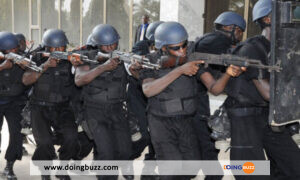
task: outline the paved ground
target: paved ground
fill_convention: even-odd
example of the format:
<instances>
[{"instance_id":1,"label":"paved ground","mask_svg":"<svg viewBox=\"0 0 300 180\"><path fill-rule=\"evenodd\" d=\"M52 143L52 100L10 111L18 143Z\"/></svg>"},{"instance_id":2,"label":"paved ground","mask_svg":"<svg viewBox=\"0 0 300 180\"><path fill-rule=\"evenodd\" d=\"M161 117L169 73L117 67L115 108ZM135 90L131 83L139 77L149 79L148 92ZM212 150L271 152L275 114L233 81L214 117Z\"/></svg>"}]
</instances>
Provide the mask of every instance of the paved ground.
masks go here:
<instances>
[{"instance_id":1,"label":"paved ground","mask_svg":"<svg viewBox=\"0 0 300 180\"><path fill-rule=\"evenodd\" d=\"M33 154L35 146L31 144L26 144L25 146L28 152L29 152L29 156L23 156L22 161L17 161L15 165L15 172L19 180L38 180L41 178L38 176L30 176L29 171L29 163L31 159L31 155ZM6 122L5 121L2 131L2 143L1 148L2 152L0 155L0 171L1 173L5 166L4 153L8 143L8 131ZM225 98L225 96L221 96L217 97L212 97L210 101L211 111L212 112L221 105ZM97 179L93 176L73 176L72 179L75 180L94 180ZM219 159L224 160L228 160L229 158L229 151L225 153L224 151L219 153ZM232 180L235 179L231 176L226 176L222 179L225 180ZM204 179L204 176L198 176L194 179L200 180ZM92 154L91 154L86 158L88 159L92 159ZM0 180L5 178L0 176ZM134 178L137 179L141 179L138 177ZM54 177L52 177L52 179L57 179ZM141 160L144 157L140 157ZM124 177L120 177L121 180ZM145 153L147 150L146 148Z\"/></svg>"}]
</instances>

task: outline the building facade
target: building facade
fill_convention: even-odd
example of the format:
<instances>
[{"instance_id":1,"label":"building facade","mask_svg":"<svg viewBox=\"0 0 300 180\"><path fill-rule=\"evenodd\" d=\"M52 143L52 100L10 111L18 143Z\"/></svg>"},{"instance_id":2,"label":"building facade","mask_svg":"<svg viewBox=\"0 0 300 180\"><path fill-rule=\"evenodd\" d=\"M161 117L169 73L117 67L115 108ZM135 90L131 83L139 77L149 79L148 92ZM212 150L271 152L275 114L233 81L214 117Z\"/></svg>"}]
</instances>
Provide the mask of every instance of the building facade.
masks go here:
<instances>
[{"instance_id":1,"label":"building facade","mask_svg":"<svg viewBox=\"0 0 300 180\"><path fill-rule=\"evenodd\" d=\"M35 42L35 46L40 43L44 31L51 28L58 28L64 30L70 42L70 48L77 47L83 45L94 27L98 24L105 23L113 25L118 31L121 37L120 42L120 50L130 50L133 44L134 36L136 28L141 22L141 18L144 13L150 15L150 22L159 20L168 21L177 21L183 24L190 34L189 40L194 40L194 38L212 30L214 19L221 13L229 10L234 11L242 15L246 19L248 26L244 38L255 35L259 30L251 21L251 16L252 8L257 0L0 0L0 31L9 31L17 33L23 33L26 38Z\"/></svg>"}]
</instances>

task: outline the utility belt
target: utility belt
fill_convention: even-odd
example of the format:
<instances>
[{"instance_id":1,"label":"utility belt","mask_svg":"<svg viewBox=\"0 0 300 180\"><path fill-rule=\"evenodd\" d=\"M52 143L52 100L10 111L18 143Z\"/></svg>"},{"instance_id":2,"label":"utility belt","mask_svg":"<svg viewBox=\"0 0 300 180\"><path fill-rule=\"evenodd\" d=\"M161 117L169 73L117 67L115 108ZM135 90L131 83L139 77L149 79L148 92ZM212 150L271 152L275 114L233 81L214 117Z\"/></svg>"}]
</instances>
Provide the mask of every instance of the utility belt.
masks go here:
<instances>
[{"instance_id":1,"label":"utility belt","mask_svg":"<svg viewBox=\"0 0 300 180\"><path fill-rule=\"evenodd\" d=\"M31 99L30 101L30 105L34 105L45 106L69 106L70 103L68 102L70 101L66 101L57 103L42 101L34 100Z\"/></svg>"},{"instance_id":2,"label":"utility belt","mask_svg":"<svg viewBox=\"0 0 300 180\"><path fill-rule=\"evenodd\" d=\"M179 116L183 115L184 116L188 115L195 114L196 110L197 100L195 96L191 97L183 98L177 98L168 100L157 98L151 100L151 104L149 105L148 106L148 111L153 114L156 114L157 116L168 117Z\"/></svg>"},{"instance_id":3,"label":"utility belt","mask_svg":"<svg viewBox=\"0 0 300 180\"><path fill-rule=\"evenodd\" d=\"M227 108L226 110L229 116L243 117L248 116L253 116L267 114L269 113L269 108L267 107L244 107L242 108L229 108L229 109Z\"/></svg>"},{"instance_id":4,"label":"utility belt","mask_svg":"<svg viewBox=\"0 0 300 180\"><path fill-rule=\"evenodd\" d=\"M156 117L161 118L163 117L168 118L172 120L182 120L186 119L195 118L193 117L197 114L195 113L188 115L177 115L163 116L157 115L150 112L151 115Z\"/></svg>"},{"instance_id":5,"label":"utility belt","mask_svg":"<svg viewBox=\"0 0 300 180\"><path fill-rule=\"evenodd\" d=\"M92 108L103 109L107 109L113 107L118 107L123 106L123 104L124 100L120 100L120 99L117 101L106 101L101 102L97 101L98 102L94 101L84 100L83 107L86 108L90 107Z\"/></svg>"},{"instance_id":6,"label":"utility belt","mask_svg":"<svg viewBox=\"0 0 300 180\"><path fill-rule=\"evenodd\" d=\"M112 92L106 91L102 91L101 93L95 94L84 94L84 104L88 106L91 105L96 105L97 107L102 105L105 104L114 104L121 103L126 100L124 99L126 98L122 98L119 93Z\"/></svg>"}]
</instances>

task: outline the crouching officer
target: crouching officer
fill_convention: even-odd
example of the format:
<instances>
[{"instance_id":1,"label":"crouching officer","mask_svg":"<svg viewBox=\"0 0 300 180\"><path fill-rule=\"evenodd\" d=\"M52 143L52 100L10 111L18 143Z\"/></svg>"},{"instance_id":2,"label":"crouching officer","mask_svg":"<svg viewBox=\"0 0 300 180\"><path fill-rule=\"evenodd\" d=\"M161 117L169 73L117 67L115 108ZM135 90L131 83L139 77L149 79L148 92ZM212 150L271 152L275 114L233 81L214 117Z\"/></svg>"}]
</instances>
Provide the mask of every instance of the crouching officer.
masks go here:
<instances>
[{"instance_id":1,"label":"crouching officer","mask_svg":"<svg viewBox=\"0 0 300 180\"><path fill-rule=\"evenodd\" d=\"M93 137L95 147L94 160L129 160L131 153L131 139L128 121L126 117L126 113L123 107L123 103L126 99L126 87L128 80L127 73L124 64L118 61L118 59L98 59L100 64L87 64L77 67L75 74L75 84L82 87L82 94L84 102L84 118L87 122L90 131ZM113 26L106 24L100 24L93 29L92 38L93 44L97 46L98 50L104 53L109 53L116 49L120 38L118 33ZM98 179L117 179L119 176L97 176ZM90 55L89 59L95 58Z\"/></svg>"},{"instance_id":2,"label":"crouching officer","mask_svg":"<svg viewBox=\"0 0 300 180\"><path fill-rule=\"evenodd\" d=\"M22 142L21 125L20 123L22 119L21 114L22 109L24 106L25 87L22 83L22 78L24 71L20 66L16 65L9 59L1 60L0 69L0 117L5 117L7 121L9 132L9 143L8 147L6 151L5 158L7 160L7 164L4 170L3 175L7 176L7 179L17 179L13 171L13 165L16 160L21 160L22 156ZM4 55L10 53L18 53L18 41L14 34L7 32L0 32L0 50Z\"/></svg>"},{"instance_id":3,"label":"crouching officer","mask_svg":"<svg viewBox=\"0 0 300 180\"><path fill-rule=\"evenodd\" d=\"M73 77L71 73L71 69L72 65L66 60L59 60L49 57L43 57L42 52L35 54L33 60L43 69L40 73L27 70L23 77L23 84L28 85L33 84L33 91L30 100L31 109L32 129L37 146L31 160L53 160L56 156L54 145L52 139L52 133L51 126L58 133L61 135L61 146L58 151L60 160L69 160L76 155L77 147L77 129L73 112L70 106L70 100L72 89L75 86ZM65 51L68 43L67 37L63 31L56 29L49 29L43 34L42 45L46 52L61 51ZM59 176L60 179L70 179L70 176ZM50 176L42 176L42 179L50 179Z\"/></svg>"},{"instance_id":4,"label":"crouching officer","mask_svg":"<svg viewBox=\"0 0 300 180\"><path fill-rule=\"evenodd\" d=\"M203 73L206 72L201 68L199 71L199 66L203 61L197 61L187 62L187 51L192 51L187 41L188 35L184 27L180 24L176 22L165 22L158 26L155 32L155 46L159 51L149 56L154 63L161 60L162 69L156 70L142 70L140 77L143 82L142 88L144 93L148 98L148 120L151 138L155 151L157 160L198 160L200 155L197 138L192 124L194 116L196 112L197 102L197 79L201 80L209 90L215 94L221 93L224 89L226 84L231 76L236 76L241 73L238 67L229 67L226 73L216 82L210 74ZM177 177L162 176L161 179L173 179ZM192 178L182 176L181 179L187 179ZM160 170L160 165L158 169Z\"/></svg>"}]
</instances>

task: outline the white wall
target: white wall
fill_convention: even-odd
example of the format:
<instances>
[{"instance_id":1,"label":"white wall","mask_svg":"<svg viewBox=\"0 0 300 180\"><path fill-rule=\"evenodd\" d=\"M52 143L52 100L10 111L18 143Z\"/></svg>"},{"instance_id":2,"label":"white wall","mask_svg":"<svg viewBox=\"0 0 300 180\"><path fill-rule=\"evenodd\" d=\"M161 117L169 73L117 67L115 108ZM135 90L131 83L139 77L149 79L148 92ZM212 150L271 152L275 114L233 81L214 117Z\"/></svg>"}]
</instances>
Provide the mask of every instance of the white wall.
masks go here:
<instances>
[{"instance_id":1,"label":"white wall","mask_svg":"<svg viewBox=\"0 0 300 180\"><path fill-rule=\"evenodd\" d=\"M180 0L160 0L160 20L163 21L178 21L179 3Z\"/></svg>"},{"instance_id":2,"label":"white wall","mask_svg":"<svg viewBox=\"0 0 300 180\"><path fill-rule=\"evenodd\" d=\"M189 40L193 40L198 36L199 36L203 35L204 29L204 20L202 16L203 16L205 9L205 0L161 0L160 7L160 20L165 21L175 21L179 22L184 25L187 30L189 34Z\"/></svg>"}]
</instances>

